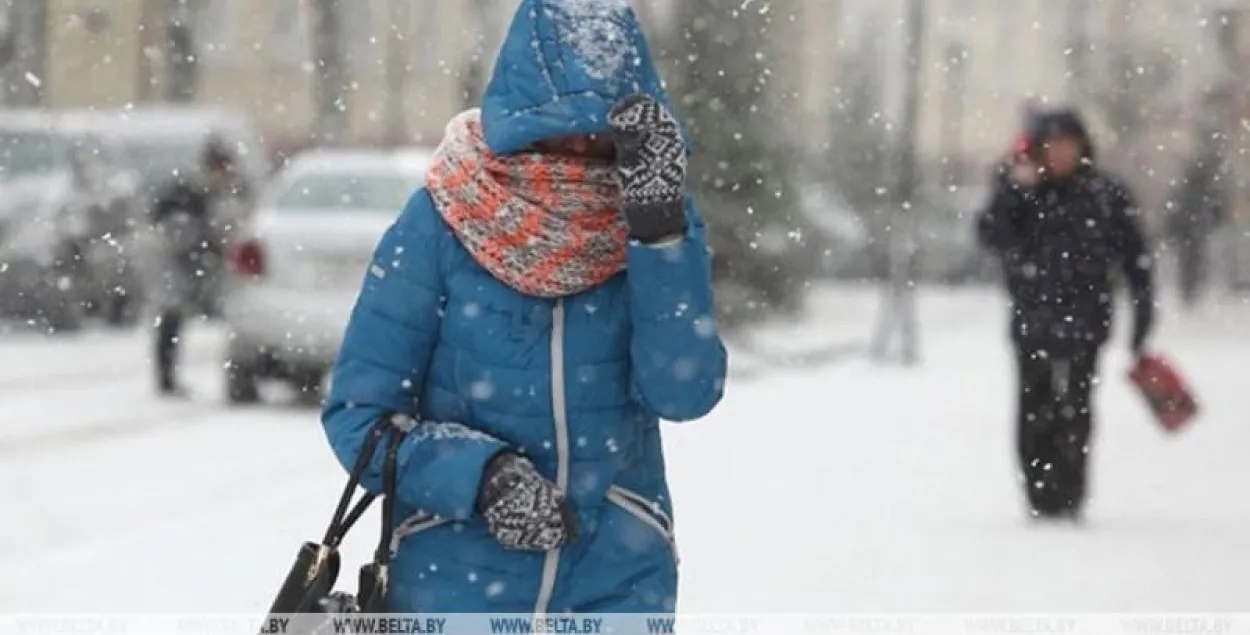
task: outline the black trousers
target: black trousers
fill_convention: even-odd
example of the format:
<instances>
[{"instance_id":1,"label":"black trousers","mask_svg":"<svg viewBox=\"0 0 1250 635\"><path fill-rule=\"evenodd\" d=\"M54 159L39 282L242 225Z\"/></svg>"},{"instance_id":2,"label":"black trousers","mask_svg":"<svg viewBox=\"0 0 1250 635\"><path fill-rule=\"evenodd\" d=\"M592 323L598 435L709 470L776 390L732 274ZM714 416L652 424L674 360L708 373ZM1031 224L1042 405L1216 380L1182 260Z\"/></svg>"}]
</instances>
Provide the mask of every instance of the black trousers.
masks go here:
<instances>
[{"instance_id":1,"label":"black trousers","mask_svg":"<svg viewBox=\"0 0 1250 635\"><path fill-rule=\"evenodd\" d=\"M155 353L158 387L163 392L175 391L178 385L177 377L178 347L180 340L183 321L182 311L175 309L166 309L160 313L155 330Z\"/></svg>"},{"instance_id":2,"label":"black trousers","mask_svg":"<svg viewBox=\"0 0 1250 635\"><path fill-rule=\"evenodd\" d=\"M1092 393L1096 380L1099 350L1096 346L1058 359L1042 351L1026 347L1017 347L1019 379L1018 450L1027 498L1032 510L1039 515L1055 515L1079 511L1085 499L1090 438L1092 427Z\"/></svg>"}]
</instances>

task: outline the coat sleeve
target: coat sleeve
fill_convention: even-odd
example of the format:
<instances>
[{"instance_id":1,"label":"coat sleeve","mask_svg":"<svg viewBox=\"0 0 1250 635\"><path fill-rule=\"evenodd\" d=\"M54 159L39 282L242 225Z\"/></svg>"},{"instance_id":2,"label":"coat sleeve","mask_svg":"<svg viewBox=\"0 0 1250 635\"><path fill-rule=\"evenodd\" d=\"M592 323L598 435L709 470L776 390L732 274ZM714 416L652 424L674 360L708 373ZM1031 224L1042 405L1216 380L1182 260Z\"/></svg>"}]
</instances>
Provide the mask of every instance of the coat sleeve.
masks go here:
<instances>
[{"instance_id":1,"label":"coat sleeve","mask_svg":"<svg viewBox=\"0 0 1250 635\"><path fill-rule=\"evenodd\" d=\"M1013 185L1001 171L994 176L994 184L990 200L978 218L977 229L979 243L1000 257L1006 257L1018 250L1021 241L1020 230L1020 216L1023 211L1023 195L1017 186Z\"/></svg>"},{"instance_id":2,"label":"coat sleeve","mask_svg":"<svg viewBox=\"0 0 1250 635\"><path fill-rule=\"evenodd\" d=\"M655 247L632 242L628 248L628 277L632 322L631 358L634 390L641 401L661 418L671 421L690 421L706 415L718 404L723 394L727 368L727 355L716 324L709 255L704 225L692 200L687 199L688 230L680 241Z\"/></svg>"},{"instance_id":3,"label":"coat sleeve","mask_svg":"<svg viewBox=\"0 0 1250 635\"><path fill-rule=\"evenodd\" d=\"M1130 289L1136 322L1134 340L1144 340L1153 325L1154 317L1154 261L1141 225L1139 209L1131 192L1124 185L1114 185L1114 203L1112 211L1115 227L1114 236L1121 266Z\"/></svg>"},{"instance_id":4,"label":"coat sleeve","mask_svg":"<svg viewBox=\"0 0 1250 635\"><path fill-rule=\"evenodd\" d=\"M439 335L443 302L443 280L438 256L446 234L427 194L420 190L378 243L345 332L332 375L332 388L322 415L323 426L336 457L347 470L354 465L370 429L382 418L397 414L418 417L418 399L426 383L428 368ZM415 429L405 436L398 454L397 496L406 504L445 518L461 520L472 515L483 468L490 459L505 447L501 441L457 423L420 421ZM373 492L381 491L381 470L384 452L379 449L366 473L362 486Z\"/></svg>"}]
</instances>

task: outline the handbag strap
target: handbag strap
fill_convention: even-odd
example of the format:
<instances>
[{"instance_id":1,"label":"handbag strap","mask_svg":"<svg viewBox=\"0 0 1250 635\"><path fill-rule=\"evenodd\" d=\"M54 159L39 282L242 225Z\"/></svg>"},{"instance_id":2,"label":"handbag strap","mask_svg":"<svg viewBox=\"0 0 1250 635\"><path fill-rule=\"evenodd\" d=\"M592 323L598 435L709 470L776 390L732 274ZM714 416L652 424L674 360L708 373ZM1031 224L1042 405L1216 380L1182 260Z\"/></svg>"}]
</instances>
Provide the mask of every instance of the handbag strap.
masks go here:
<instances>
[{"instance_id":1,"label":"handbag strap","mask_svg":"<svg viewBox=\"0 0 1250 635\"><path fill-rule=\"evenodd\" d=\"M389 430L394 430L385 418L376 424L367 436L336 507L334 514L325 533L322 543L331 547L338 547L347 533L361 517L377 496L373 494L366 494L353 506L352 501L373 456L381 437Z\"/></svg>"},{"instance_id":2,"label":"handbag strap","mask_svg":"<svg viewBox=\"0 0 1250 635\"><path fill-rule=\"evenodd\" d=\"M381 531L378 545L375 551L374 562L381 565L386 564L389 560L394 531L394 512L396 500L397 478L397 460L400 443L405 433L397 428L392 428L391 442L388 447L383 469L383 493Z\"/></svg>"}]
</instances>

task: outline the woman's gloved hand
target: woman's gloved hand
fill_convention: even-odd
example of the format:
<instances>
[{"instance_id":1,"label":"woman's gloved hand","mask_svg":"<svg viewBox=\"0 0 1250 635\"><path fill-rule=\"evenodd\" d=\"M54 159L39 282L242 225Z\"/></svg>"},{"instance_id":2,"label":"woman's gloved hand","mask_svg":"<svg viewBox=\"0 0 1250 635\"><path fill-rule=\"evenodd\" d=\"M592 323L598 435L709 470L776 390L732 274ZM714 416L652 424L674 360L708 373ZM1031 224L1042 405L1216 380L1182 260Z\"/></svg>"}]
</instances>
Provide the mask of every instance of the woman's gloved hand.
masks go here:
<instances>
[{"instance_id":1,"label":"woman's gloved hand","mask_svg":"<svg viewBox=\"0 0 1250 635\"><path fill-rule=\"evenodd\" d=\"M492 459L485 468L477 502L477 511L486 519L489 530L504 548L530 551L549 551L575 539L578 532L577 520L571 506L557 486L542 476L528 459L506 452Z\"/></svg>"},{"instance_id":2,"label":"woman's gloved hand","mask_svg":"<svg viewBox=\"0 0 1250 635\"><path fill-rule=\"evenodd\" d=\"M648 244L679 238L686 231L685 198L685 183L687 171L686 147L678 122L663 105L648 95L636 94L622 100L611 111L608 122L613 131L617 154L618 178L622 190L623 208L632 238Z\"/></svg>"}]
</instances>

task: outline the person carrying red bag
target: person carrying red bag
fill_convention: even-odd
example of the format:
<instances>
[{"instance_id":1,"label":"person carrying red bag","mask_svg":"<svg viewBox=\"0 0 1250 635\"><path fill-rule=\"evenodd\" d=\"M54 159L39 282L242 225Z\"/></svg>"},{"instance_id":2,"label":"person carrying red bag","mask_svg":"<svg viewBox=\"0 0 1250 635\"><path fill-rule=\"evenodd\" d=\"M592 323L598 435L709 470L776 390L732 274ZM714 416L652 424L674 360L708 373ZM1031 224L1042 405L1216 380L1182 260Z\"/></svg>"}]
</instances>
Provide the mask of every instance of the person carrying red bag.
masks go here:
<instances>
[{"instance_id":1,"label":"person carrying red bag","mask_svg":"<svg viewBox=\"0 0 1250 635\"><path fill-rule=\"evenodd\" d=\"M1011 304L1011 335L1016 351L1020 389L1017 426L1018 451L1027 499L1034 517L1079 519L1085 500L1094 390L1101 351L1109 336L1113 299L1113 273L1120 270L1129 284L1134 309L1131 345L1135 358L1141 358L1154 321L1153 263L1139 220L1139 212L1128 187L1096 165L1094 145L1079 114L1071 109L1033 112L1026 135L1014 141L1010 157L998 167L993 195L978 221L978 241L1000 259Z\"/></svg>"}]
</instances>

